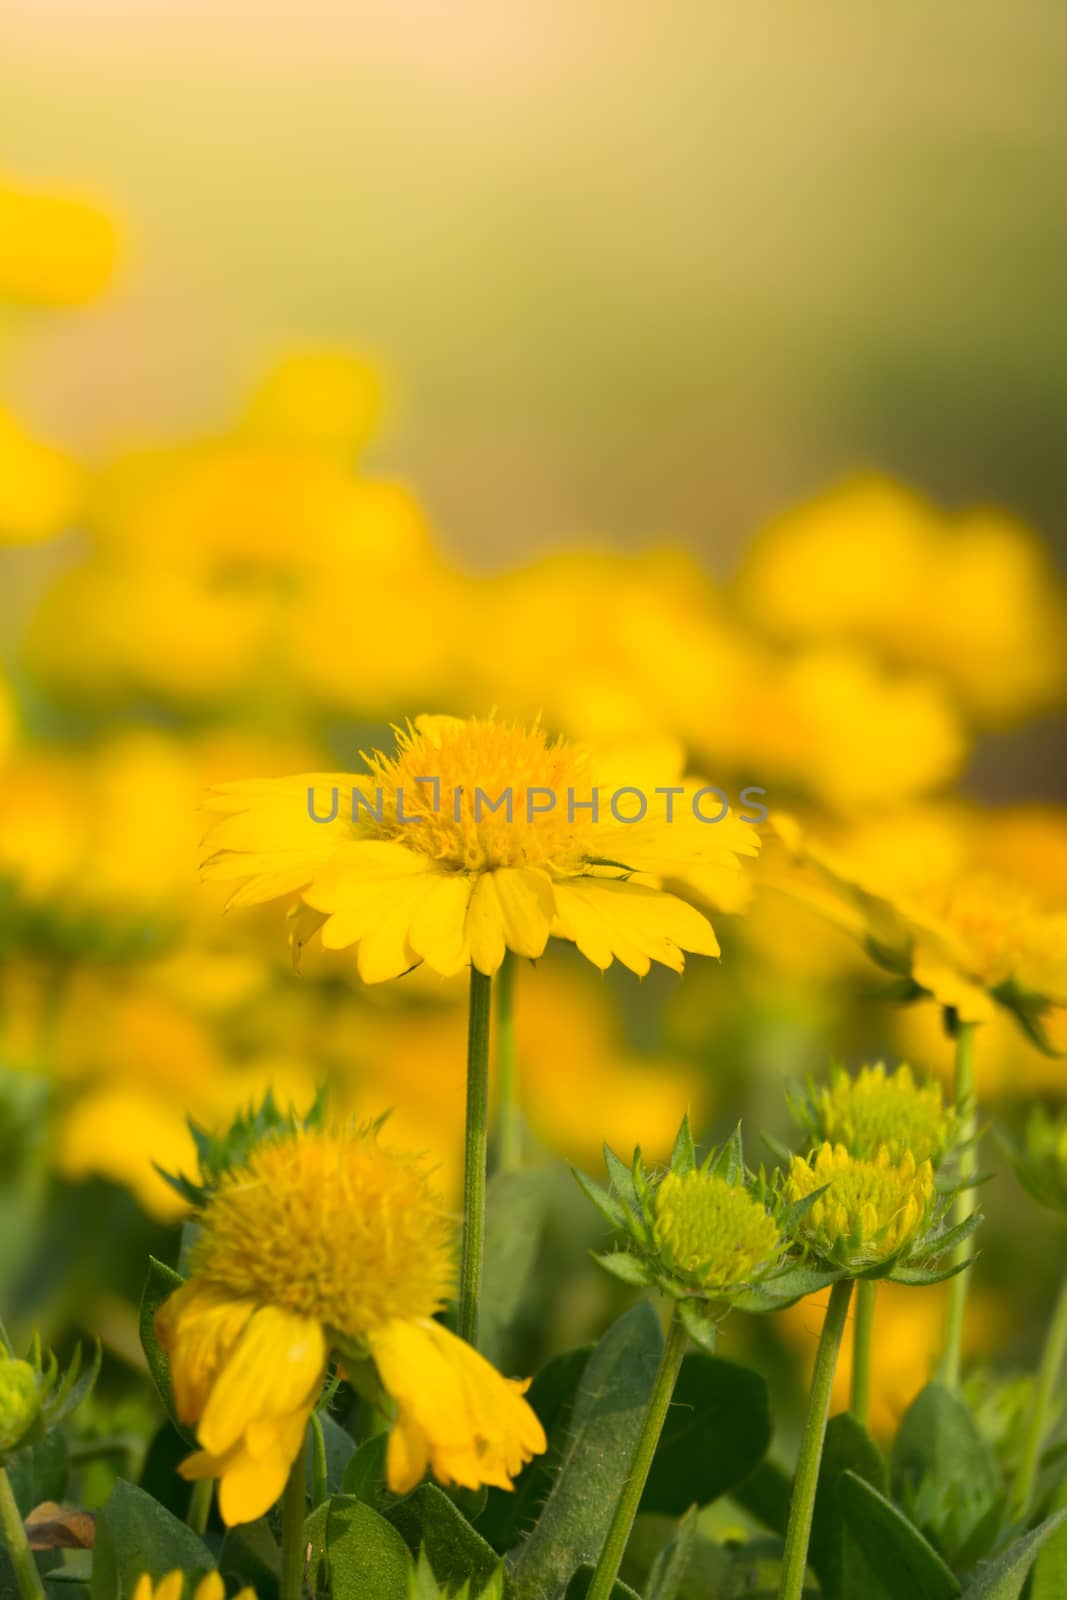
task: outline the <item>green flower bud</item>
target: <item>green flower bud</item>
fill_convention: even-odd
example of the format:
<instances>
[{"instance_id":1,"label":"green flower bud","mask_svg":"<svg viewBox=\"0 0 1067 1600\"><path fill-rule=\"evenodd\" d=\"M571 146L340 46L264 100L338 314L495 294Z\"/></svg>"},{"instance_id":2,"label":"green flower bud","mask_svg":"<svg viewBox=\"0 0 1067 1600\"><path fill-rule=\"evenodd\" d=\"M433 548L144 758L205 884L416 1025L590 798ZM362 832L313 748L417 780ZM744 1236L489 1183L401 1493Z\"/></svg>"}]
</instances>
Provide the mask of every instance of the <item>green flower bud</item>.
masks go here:
<instances>
[{"instance_id":1,"label":"green flower bud","mask_svg":"<svg viewBox=\"0 0 1067 1600\"><path fill-rule=\"evenodd\" d=\"M35 1422L40 1412L41 1398L37 1374L28 1362L13 1358L0 1358L0 1452L15 1448Z\"/></svg>"}]
</instances>

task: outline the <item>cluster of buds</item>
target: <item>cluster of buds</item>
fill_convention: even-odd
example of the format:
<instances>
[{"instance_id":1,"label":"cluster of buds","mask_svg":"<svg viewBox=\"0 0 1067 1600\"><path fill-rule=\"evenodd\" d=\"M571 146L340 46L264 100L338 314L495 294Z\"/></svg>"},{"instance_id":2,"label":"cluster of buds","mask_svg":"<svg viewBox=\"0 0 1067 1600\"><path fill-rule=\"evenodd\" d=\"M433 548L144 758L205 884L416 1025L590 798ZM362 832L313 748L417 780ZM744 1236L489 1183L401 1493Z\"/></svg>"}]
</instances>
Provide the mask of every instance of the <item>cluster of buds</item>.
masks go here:
<instances>
[{"instance_id":1,"label":"cluster of buds","mask_svg":"<svg viewBox=\"0 0 1067 1600\"><path fill-rule=\"evenodd\" d=\"M25 1359L17 1358L0 1328L0 1465L7 1455L39 1441L49 1431L70 1415L91 1390L100 1369L101 1353L99 1344L94 1346L94 1354L88 1366L83 1368L81 1346L77 1348L67 1370L61 1375L54 1354L43 1357L39 1338L35 1338Z\"/></svg>"},{"instance_id":2,"label":"cluster of buds","mask_svg":"<svg viewBox=\"0 0 1067 1600\"><path fill-rule=\"evenodd\" d=\"M865 1065L852 1077L841 1067L834 1068L829 1085L810 1085L803 1095L791 1095L791 1109L814 1142L844 1146L851 1156L873 1160L883 1148L894 1162L909 1152L916 1163L929 1162L935 1168L952 1144L957 1132L955 1112L944 1105L941 1084L935 1080L918 1082L910 1066L904 1063L889 1073L883 1063Z\"/></svg>"}]
</instances>

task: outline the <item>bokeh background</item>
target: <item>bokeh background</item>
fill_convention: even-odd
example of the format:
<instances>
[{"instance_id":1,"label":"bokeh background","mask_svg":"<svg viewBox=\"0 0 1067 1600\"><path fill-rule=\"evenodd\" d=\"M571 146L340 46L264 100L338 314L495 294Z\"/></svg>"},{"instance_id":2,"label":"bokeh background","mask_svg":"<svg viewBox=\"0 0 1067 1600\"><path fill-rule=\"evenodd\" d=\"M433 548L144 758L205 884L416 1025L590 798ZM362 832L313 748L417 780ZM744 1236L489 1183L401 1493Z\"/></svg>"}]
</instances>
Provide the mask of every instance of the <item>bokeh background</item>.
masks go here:
<instances>
[{"instance_id":1,"label":"bokeh background","mask_svg":"<svg viewBox=\"0 0 1067 1600\"><path fill-rule=\"evenodd\" d=\"M300 1101L320 1081L432 1152L453 1195L462 1104L463 992L418 976L368 992L347 961L311 954L294 978L278 909L228 913L195 874L203 792L212 781L349 765L393 723L425 709L530 716L592 741L668 741L712 781L750 785L841 832L920 807L947 829L995 804L1000 854L1042 902L1067 898L1064 768L1067 274L1066 14L1051 3L870 7L619 3L211 5L207 0L9 0L0 68L0 525L2 573L3 1193L0 1298L15 1327L102 1334L111 1362L100 1405L151 1416L134 1315L146 1248L173 1260L180 1208L153 1166L191 1164L186 1115L217 1126L266 1087ZM738 1120L785 1134L782 1084L830 1062L906 1054L942 1074L950 1059L933 1010L892 1011L852 947L810 913L762 891L723 928L724 964L645 980L597 975L559 951L522 979L518 1027L532 1159L597 1162L600 1137L662 1153L686 1103L708 1136ZM1037 1345L1057 1240L1002 1173L974 1296L973 1351L1010 1375ZM560 1167L538 1282L515 1352L521 1364L603 1325L617 1303L583 1255L598 1236ZM937 1344L940 1298L886 1294L884 1428L925 1380ZM1064 1071L1005 1023L990 1027L980 1066L983 1094L1008 1117L1036 1095L1062 1096ZM804 1306L774 1325L728 1336L763 1341L788 1417L819 1318Z\"/></svg>"}]
</instances>

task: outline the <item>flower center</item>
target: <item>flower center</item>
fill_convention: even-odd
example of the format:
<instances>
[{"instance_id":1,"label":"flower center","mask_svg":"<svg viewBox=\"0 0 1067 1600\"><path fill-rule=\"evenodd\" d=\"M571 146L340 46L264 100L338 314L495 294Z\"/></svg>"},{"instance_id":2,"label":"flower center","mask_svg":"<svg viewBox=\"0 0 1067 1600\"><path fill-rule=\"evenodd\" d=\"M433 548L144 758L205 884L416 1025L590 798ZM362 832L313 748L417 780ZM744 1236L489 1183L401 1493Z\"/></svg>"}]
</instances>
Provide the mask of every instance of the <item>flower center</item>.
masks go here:
<instances>
[{"instance_id":1,"label":"flower center","mask_svg":"<svg viewBox=\"0 0 1067 1600\"><path fill-rule=\"evenodd\" d=\"M373 805L381 790L381 821L361 810L360 835L396 840L453 870L475 872L503 867L540 866L566 874L576 872L587 855L593 855L593 788L584 756L559 740L550 740L539 726L527 729L494 722L431 717L397 733L397 754L391 758L376 753L364 756L370 775L364 794Z\"/></svg>"},{"instance_id":2,"label":"flower center","mask_svg":"<svg viewBox=\"0 0 1067 1600\"><path fill-rule=\"evenodd\" d=\"M762 1266L770 1264L780 1251L778 1227L764 1207L738 1187L718 1175L692 1171L682 1176L668 1171L656 1189L654 1231L656 1244L665 1264L680 1275L705 1288L726 1289L752 1280Z\"/></svg>"}]
</instances>

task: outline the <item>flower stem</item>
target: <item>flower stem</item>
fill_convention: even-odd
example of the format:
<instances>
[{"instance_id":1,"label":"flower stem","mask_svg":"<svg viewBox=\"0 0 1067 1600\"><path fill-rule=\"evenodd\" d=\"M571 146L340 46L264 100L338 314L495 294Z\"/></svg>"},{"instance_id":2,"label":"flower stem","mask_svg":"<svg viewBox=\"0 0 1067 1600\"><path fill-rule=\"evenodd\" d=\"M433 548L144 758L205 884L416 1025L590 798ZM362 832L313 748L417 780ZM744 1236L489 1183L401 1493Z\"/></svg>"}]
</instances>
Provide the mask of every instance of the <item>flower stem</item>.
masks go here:
<instances>
[{"instance_id":1,"label":"flower stem","mask_svg":"<svg viewBox=\"0 0 1067 1600\"><path fill-rule=\"evenodd\" d=\"M852 1290L852 1281L844 1278L833 1286L820 1337L791 1499L778 1600L801 1600L807 1561L814 1507L834 1375Z\"/></svg>"},{"instance_id":2,"label":"flower stem","mask_svg":"<svg viewBox=\"0 0 1067 1600\"><path fill-rule=\"evenodd\" d=\"M522 1166L522 1119L519 1104L514 1009L514 997L516 974L516 957L508 951L498 974L496 993L496 1044L495 1053L499 1103L498 1159L500 1171L514 1171Z\"/></svg>"},{"instance_id":3,"label":"flower stem","mask_svg":"<svg viewBox=\"0 0 1067 1600\"><path fill-rule=\"evenodd\" d=\"M202 1536L207 1528L213 1500L214 1488L214 1480L208 1478L197 1480L192 1487L185 1521L195 1534Z\"/></svg>"},{"instance_id":4,"label":"flower stem","mask_svg":"<svg viewBox=\"0 0 1067 1600\"><path fill-rule=\"evenodd\" d=\"M1061 1286L1048 1328L1037 1377L1023 1455L1015 1491L1015 1513L1019 1522L1025 1522L1030 1514L1040 1462L1041 1451L1048 1425L1048 1409L1067 1350L1067 1277Z\"/></svg>"},{"instance_id":5,"label":"flower stem","mask_svg":"<svg viewBox=\"0 0 1067 1600\"><path fill-rule=\"evenodd\" d=\"M479 1301L485 1238L485 1220L491 979L471 965L469 1005L464 1184L464 1220L459 1288L458 1335L473 1346L477 1345Z\"/></svg>"},{"instance_id":6,"label":"flower stem","mask_svg":"<svg viewBox=\"0 0 1067 1600\"><path fill-rule=\"evenodd\" d=\"M21 1600L44 1600L45 1592L37 1565L28 1543L22 1517L17 1506L6 1470L0 1465L0 1534L13 1570Z\"/></svg>"},{"instance_id":7,"label":"flower stem","mask_svg":"<svg viewBox=\"0 0 1067 1600\"><path fill-rule=\"evenodd\" d=\"M307 1432L294 1459L281 1502L281 1569L279 1587L279 1600L302 1600L306 1556L305 1523L307 1509L306 1494L307 1470Z\"/></svg>"},{"instance_id":8,"label":"flower stem","mask_svg":"<svg viewBox=\"0 0 1067 1600\"><path fill-rule=\"evenodd\" d=\"M329 1496L328 1481L328 1471L324 1431L321 1419L317 1411L312 1411L309 1421L309 1435L311 1454L311 1497L310 1501L312 1510L324 1503Z\"/></svg>"},{"instance_id":9,"label":"flower stem","mask_svg":"<svg viewBox=\"0 0 1067 1600\"><path fill-rule=\"evenodd\" d=\"M675 1308L657 1372L644 1421L629 1473L617 1506L585 1600L609 1600L630 1536L661 1433L688 1341L684 1327Z\"/></svg>"},{"instance_id":10,"label":"flower stem","mask_svg":"<svg viewBox=\"0 0 1067 1600\"><path fill-rule=\"evenodd\" d=\"M977 1170L977 1153L975 1147L974 1044L977 1024L960 1022L957 1030L954 1095L961 1145L958 1177L965 1183L974 1178ZM969 1272L964 1270L957 1273L949 1282L949 1303L944 1354L941 1366L941 1378L950 1389L957 1389L960 1381L962 1341ZM953 1220L956 1225L965 1222L975 1210L973 1188L960 1188L955 1203ZM955 1263L968 1260L972 1247L970 1241L965 1239L956 1246L952 1257Z\"/></svg>"},{"instance_id":11,"label":"flower stem","mask_svg":"<svg viewBox=\"0 0 1067 1600\"><path fill-rule=\"evenodd\" d=\"M870 1403L873 1324L877 1292L877 1280L868 1279L857 1282L853 1338L853 1358L850 1403L850 1412L864 1427L868 1426Z\"/></svg>"}]
</instances>

